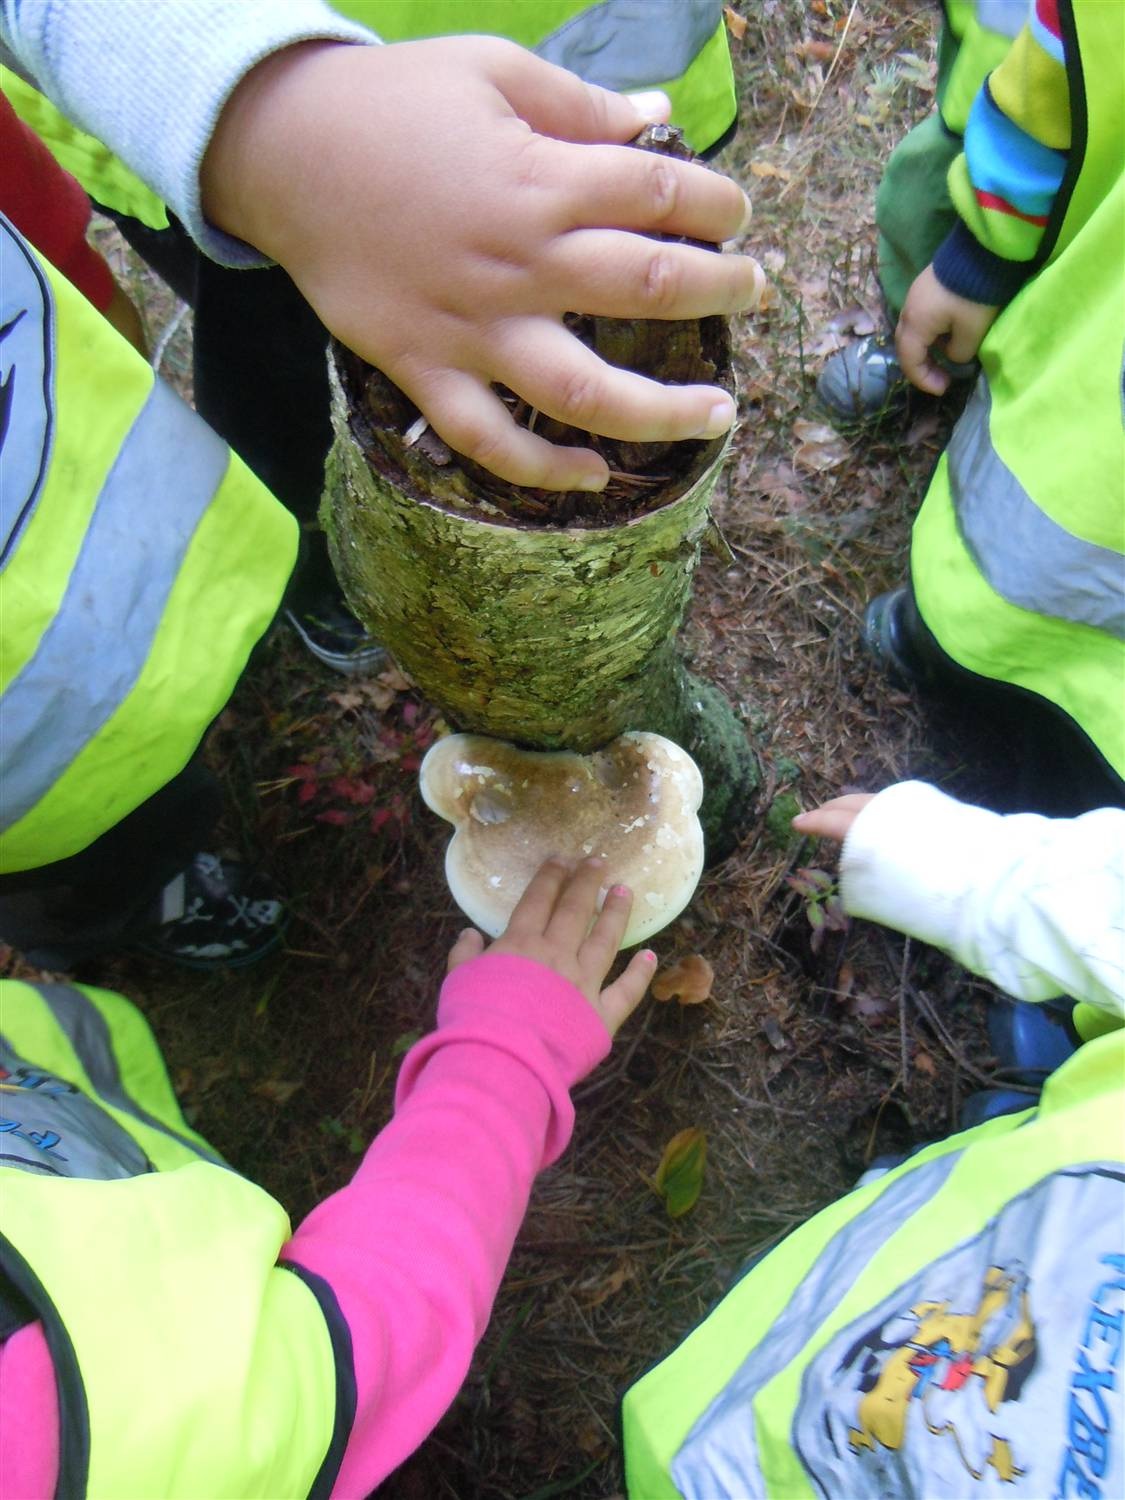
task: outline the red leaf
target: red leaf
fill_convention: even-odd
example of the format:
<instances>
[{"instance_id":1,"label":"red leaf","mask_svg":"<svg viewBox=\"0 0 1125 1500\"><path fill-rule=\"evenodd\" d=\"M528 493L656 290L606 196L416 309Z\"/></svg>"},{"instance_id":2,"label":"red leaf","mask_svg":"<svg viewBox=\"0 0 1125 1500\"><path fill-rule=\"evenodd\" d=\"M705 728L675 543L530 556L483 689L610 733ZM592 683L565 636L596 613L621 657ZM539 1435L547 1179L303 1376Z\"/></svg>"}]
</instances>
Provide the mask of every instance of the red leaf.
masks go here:
<instances>
[{"instance_id":1,"label":"red leaf","mask_svg":"<svg viewBox=\"0 0 1125 1500\"><path fill-rule=\"evenodd\" d=\"M365 806L374 799L375 791L370 784L359 778L347 776L338 776L333 780L328 789L332 795L354 805Z\"/></svg>"},{"instance_id":2,"label":"red leaf","mask_svg":"<svg viewBox=\"0 0 1125 1500\"><path fill-rule=\"evenodd\" d=\"M420 758L417 754L411 753L407 753L401 757L401 766L404 771L412 773L419 769L421 762Z\"/></svg>"},{"instance_id":3,"label":"red leaf","mask_svg":"<svg viewBox=\"0 0 1125 1500\"><path fill-rule=\"evenodd\" d=\"M342 809L329 809L316 815L316 821L337 826L344 826L352 821L352 814Z\"/></svg>"},{"instance_id":4,"label":"red leaf","mask_svg":"<svg viewBox=\"0 0 1125 1500\"><path fill-rule=\"evenodd\" d=\"M298 790L297 798L299 805L305 805L316 797L318 793L318 787L315 780L303 780Z\"/></svg>"},{"instance_id":5,"label":"red leaf","mask_svg":"<svg viewBox=\"0 0 1125 1500\"><path fill-rule=\"evenodd\" d=\"M413 727L417 720L419 712L419 707L417 703L409 701L403 705L402 716L404 723L409 727Z\"/></svg>"},{"instance_id":6,"label":"red leaf","mask_svg":"<svg viewBox=\"0 0 1125 1500\"><path fill-rule=\"evenodd\" d=\"M370 817L369 825L371 833L377 833L390 821L392 814L389 808L381 807L374 810Z\"/></svg>"}]
</instances>

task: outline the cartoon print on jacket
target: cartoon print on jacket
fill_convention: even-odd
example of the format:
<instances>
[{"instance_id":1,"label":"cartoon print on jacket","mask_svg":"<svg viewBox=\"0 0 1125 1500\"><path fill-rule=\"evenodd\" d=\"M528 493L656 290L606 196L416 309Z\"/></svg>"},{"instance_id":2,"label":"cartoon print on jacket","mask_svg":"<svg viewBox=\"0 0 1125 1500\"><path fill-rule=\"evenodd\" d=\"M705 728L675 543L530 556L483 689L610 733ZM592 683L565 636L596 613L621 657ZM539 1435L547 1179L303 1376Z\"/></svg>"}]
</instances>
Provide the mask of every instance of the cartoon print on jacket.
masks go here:
<instances>
[{"instance_id":1,"label":"cartoon print on jacket","mask_svg":"<svg viewBox=\"0 0 1125 1500\"><path fill-rule=\"evenodd\" d=\"M717 1492L757 1500L778 1491L775 1454L794 1453L815 1495L862 1500L938 1493L967 1497L1117 1496L1125 1493L1122 1429L1125 1425L1125 1173L1118 1162L1090 1162L1047 1175L974 1225L972 1200L945 1194L952 1160L939 1158L905 1177L840 1228L792 1292L773 1323L694 1425L670 1464L672 1477L684 1500L713 1500ZM963 1235L950 1226L950 1212L962 1215ZM866 1286L891 1288L872 1302ZM928 1190L919 1196L911 1177Z\"/></svg>"},{"instance_id":2,"label":"cartoon print on jacket","mask_svg":"<svg viewBox=\"0 0 1125 1500\"><path fill-rule=\"evenodd\" d=\"M862 1390L857 1405L857 1424L847 1434L853 1452L879 1445L896 1451L903 1446L910 1402L921 1401L923 1422L933 1436L950 1436L956 1445L961 1462L975 1481L981 1479L985 1465L991 1465L1002 1480L1010 1480L1023 1472L1006 1436L987 1431L987 1453L967 1453L966 1436L957 1426L958 1415L974 1391L994 1416L1006 1400L1018 1400L1021 1387L1034 1366L1038 1349L1023 1269L989 1266L973 1311L955 1311L949 1300L917 1304L882 1327L869 1330L846 1355L837 1374Z\"/></svg>"}]
</instances>

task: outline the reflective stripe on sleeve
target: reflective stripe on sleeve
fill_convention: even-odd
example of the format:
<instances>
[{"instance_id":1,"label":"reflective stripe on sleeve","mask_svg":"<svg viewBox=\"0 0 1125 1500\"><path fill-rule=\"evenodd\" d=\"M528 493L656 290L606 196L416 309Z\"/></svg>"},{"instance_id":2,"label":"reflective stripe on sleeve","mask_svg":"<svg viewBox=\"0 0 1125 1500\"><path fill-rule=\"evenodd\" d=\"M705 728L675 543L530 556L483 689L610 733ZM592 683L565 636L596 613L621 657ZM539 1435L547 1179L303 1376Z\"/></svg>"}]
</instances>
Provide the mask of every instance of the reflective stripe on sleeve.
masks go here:
<instances>
[{"instance_id":1,"label":"reflective stripe on sleeve","mask_svg":"<svg viewBox=\"0 0 1125 1500\"><path fill-rule=\"evenodd\" d=\"M132 427L102 488L61 606L33 655L0 698L0 760L4 771L0 799L0 832L12 827L35 806L127 698L153 648L170 593L193 536L228 468L227 446L162 382L157 381Z\"/></svg>"},{"instance_id":2,"label":"reflective stripe on sleeve","mask_svg":"<svg viewBox=\"0 0 1125 1500\"><path fill-rule=\"evenodd\" d=\"M603 0L570 19L533 49L542 59L575 72L587 82L618 91L650 87L657 81L677 79L684 73L723 20L720 0Z\"/></svg>"},{"instance_id":3,"label":"reflective stripe on sleeve","mask_svg":"<svg viewBox=\"0 0 1125 1500\"><path fill-rule=\"evenodd\" d=\"M1125 557L1116 551L1078 538L1046 514L1037 504L992 446L990 430L991 395L985 378L981 376L948 445L949 478L959 530L983 577L1003 599L1035 613L1096 629L1125 640Z\"/></svg>"}]
</instances>

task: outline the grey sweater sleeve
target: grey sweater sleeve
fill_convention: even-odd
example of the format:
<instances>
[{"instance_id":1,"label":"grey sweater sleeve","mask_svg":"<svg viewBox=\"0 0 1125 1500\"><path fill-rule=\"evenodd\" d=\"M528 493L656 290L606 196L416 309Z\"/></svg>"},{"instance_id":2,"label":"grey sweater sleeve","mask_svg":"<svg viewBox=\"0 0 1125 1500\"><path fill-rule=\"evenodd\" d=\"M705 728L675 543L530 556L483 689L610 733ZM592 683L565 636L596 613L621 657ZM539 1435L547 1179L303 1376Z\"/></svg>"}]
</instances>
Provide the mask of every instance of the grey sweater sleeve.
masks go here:
<instances>
[{"instance_id":1,"label":"grey sweater sleeve","mask_svg":"<svg viewBox=\"0 0 1125 1500\"><path fill-rule=\"evenodd\" d=\"M343 19L321 0L0 0L0 43L67 117L112 148L173 209L206 254L232 266L262 264L262 257L249 246L216 230L204 219L200 203L199 169L221 110L240 79L264 57L296 42L318 39L370 44L379 40L368 30Z\"/></svg>"}]
</instances>

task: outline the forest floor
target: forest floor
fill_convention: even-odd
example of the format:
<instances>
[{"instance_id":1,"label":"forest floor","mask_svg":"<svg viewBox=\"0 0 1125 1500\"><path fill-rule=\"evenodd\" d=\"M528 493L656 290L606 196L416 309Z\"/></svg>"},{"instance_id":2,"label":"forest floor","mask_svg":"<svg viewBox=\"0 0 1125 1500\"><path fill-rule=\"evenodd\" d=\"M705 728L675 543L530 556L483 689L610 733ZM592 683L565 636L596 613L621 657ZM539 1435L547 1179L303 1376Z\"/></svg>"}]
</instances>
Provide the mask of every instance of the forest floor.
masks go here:
<instances>
[{"instance_id":1,"label":"forest floor","mask_svg":"<svg viewBox=\"0 0 1125 1500\"><path fill-rule=\"evenodd\" d=\"M865 436L838 436L816 410L812 383L828 351L882 320L874 269L873 194L888 151L933 105L937 8L919 1L741 0L730 20L741 91L740 132L715 164L745 182L757 214L745 243L770 275L766 303L735 330L742 419L714 510L735 562L705 554L683 640L696 669L725 688L762 752L768 784L755 825L733 857L707 873L689 910L654 941L663 964L699 952L715 969L711 999L694 1007L647 1002L624 1030L609 1061L576 1091L578 1122L571 1150L539 1180L488 1330L461 1393L436 1432L380 1492L397 1500L541 1500L560 1495L603 1500L622 1491L617 1419L621 1391L700 1320L749 1260L847 1189L872 1155L946 1133L990 1066L980 1022L986 988L935 951L858 922L812 946L806 901L786 881L800 866L832 866L833 852L792 838L786 815L848 789L872 790L917 774L965 796L979 793L983 767L966 763L950 725L886 682L861 648L864 603L906 576L910 527L954 414L920 399ZM434 712L396 672L363 682L333 677L277 629L213 733L208 751L231 793L226 841L258 858L293 904L286 951L255 969L200 979L134 954L101 962L87 977L134 997L154 1024L187 1116L238 1168L273 1192L297 1219L348 1178L366 1144L388 1118L400 1055L430 1023L447 950L462 924L441 875L447 827L424 808L415 789L418 758L441 727ZM168 375L187 386L191 319L116 246ZM673 1220L650 1182L670 1138L690 1128L706 1135L706 1168L696 1206Z\"/></svg>"}]
</instances>

